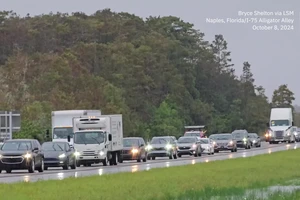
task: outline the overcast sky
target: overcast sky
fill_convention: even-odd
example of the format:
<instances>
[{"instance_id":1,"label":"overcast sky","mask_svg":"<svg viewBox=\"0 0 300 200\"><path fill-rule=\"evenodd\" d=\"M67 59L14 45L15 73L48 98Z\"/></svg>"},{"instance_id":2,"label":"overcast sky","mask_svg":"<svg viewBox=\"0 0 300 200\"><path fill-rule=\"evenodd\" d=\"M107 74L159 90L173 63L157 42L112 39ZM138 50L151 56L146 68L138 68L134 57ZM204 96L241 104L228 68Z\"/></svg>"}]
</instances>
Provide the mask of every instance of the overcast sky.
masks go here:
<instances>
[{"instance_id":1,"label":"overcast sky","mask_svg":"<svg viewBox=\"0 0 300 200\"><path fill-rule=\"evenodd\" d=\"M238 0L192 0L186 1L180 0L153 0L149 1L133 0L48 0L50 1L41 0L0 0L0 10L12 10L23 16L27 14L36 15L52 12L74 12L79 11L91 14L98 10L109 8L113 11L120 12L128 12L144 18L151 16L167 16L172 15L194 24L196 28L205 33L207 40L212 41L215 34L223 34L228 43L228 48L232 53L232 57L237 74L241 74L243 61L248 61L251 65L255 77L256 85L262 85L266 90L267 96L271 99L273 91L281 84L288 84L288 86L295 94L296 99L295 103L300 105L300 67L299 62L300 52L299 48L300 44L300 0L246 0L242 1ZM286 18L294 20L292 23L285 23L285 25L293 26L295 30L288 30L274 31L276 30L263 31L253 30L252 26L255 19L259 20L259 18L276 19ZM273 12L274 16L249 16L249 24L236 23L214 24L206 22L206 18L223 18L226 22L228 18L240 18L238 11L248 12L261 11ZM294 15L290 16L275 16L275 11L294 11ZM257 23L254 25L278 25L279 29L283 23L271 24Z\"/></svg>"}]
</instances>

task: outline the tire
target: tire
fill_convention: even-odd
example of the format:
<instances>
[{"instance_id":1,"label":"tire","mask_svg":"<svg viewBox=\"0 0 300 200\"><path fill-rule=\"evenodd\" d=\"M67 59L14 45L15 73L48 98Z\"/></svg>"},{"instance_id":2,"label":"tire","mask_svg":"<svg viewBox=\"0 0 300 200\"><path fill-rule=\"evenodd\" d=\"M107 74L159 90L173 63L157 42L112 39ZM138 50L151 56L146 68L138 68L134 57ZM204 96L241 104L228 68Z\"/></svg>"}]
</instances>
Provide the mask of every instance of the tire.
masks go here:
<instances>
[{"instance_id":1,"label":"tire","mask_svg":"<svg viewBox=\"0 0 300 200\"><path fill-rule=\"evenodd\" d=\"M175 153L173 157L175 158L173 159L177 159L178 157L177 151L175 151Z\"/></svg>"},{"instance_id":2,"label":"tire","mask_svg":"<svg viewBox=\"0 0 300 200\"><path fill-rule=\"evenodd\" d=\"M172 153L169 157L169 159L173 159L173 155Z\"/></svg>"},{"instance_id":3,"label":"tire","mask_svg":"<svg viewBox=\"0 0 300 200\"><path fill-rule=\"evenodd\" d=\"M70 169L76 169L76 159L74 159L73 163L70 167L72 168Z\"/></svg>"},{"instance_id":4,"label":"tire","mask_svg":"<svg viewBox=\"0 0 300 200\"><path fill-rule=\"evenodd\" d=\"M147 156L147 160L151 160L151 157L149 156Z\"/></svg>"},{"instance_id":5,"label":"tire","mask_svg":"<svg viewBox=\"0 0 300 200\"><path fill-rule=\"evenodd\" d=\"M137 162L141 162L141 155L139 155L139 159L138 157Z\"/></svg>"},{"instance_id":6,"label":"tire","mask_svg":"<svg viewBox=\"0 0 300 200\"><path fill-rule=\"evenodd\" d=\"M199 153L199 152L198 148L194 155L194 157L198 157Z\"/></svg>"},{"instance_id":7,"label":"tire","mask_svg":"<svg viewBox=\"0 0 300 200\"><path fill-rule=\"evenodd\" d=\"M42 161L40 162L42 162L40 167L36 170L38 170L39 173L40 171L40 173L44 171L44 159L42 159Z\"/></svg>"},{"instance_id":8,"label":"tire","mask_svg":"<svg viewBox=\"0 0 300 200\"><path fill-rule=\"evenodd\" d=\"M44 167L44 170L48 170L48 167Z\"/></svg>"},{"instance_id":9,"label":"tire","mask_svg":"<svg viewBox=\"0 0 300 200\"><path fill-rule=\"evenodd\" d=\"M114 163L112 164L117 165L118 163L118 157L119 157L117 152L115 152L114 155L114 160L113 158Z\"/></svg>"},{"instance_id":10,"label":"tire","mask_svg":"<svg viewBox=\"0 0 300 200\"><path fill-rule=\"evenodd\" d=\"M29 173L34 173L35 169L35 163L33 159L32 158L31 163L28 170Z\"/></svg>"},{"instance_id":11,"label":"tire","mask_svg":"<svg viewBox=\"0 0 300 200\"><path fill-rule=\"evenodd\" d=\"M2 173L2 170L0 170L0 173Z\"/></svg>"},{"instance_id":12,"label":"tire","mask_svg":"<svg viewBox=\"0 0 300 200\"><path fill-rule=\"evenodd\" d=\"M143 160L143 162L147 162L147 157L145 153Z\"/></svg>"},{"instance_id":13,"label":"tire","mask_svg":"<svg viewBox=\"0 0 300 200\"><path fill-rule=\"evenodd\" d=\"M152 157L152 160L155 160L155 157Z\"/></svg>"},{"instance_id":14,"label":"tire","mask_svg":"<svg viewBox=\"0 0 300 200\"><path fill-rule=\"evenodd\" d=\"M108 162L107 157L107 155L104 160L102 162L103 166L107 166Z\"/></svg>"},{"instance_id":15,"label":"tire","mask_svg":"<svg viewBox=\"0 0 300 200\"><path fill-rule=\"evenodd\" d=\"M80 162L76 160L76 167L80 167L81 165L81 163Z\"/></svg>"},{"instance_id":16,"label":"tire","mask_svg":"<svg viewBox=\"0 0 300 200\"><path fill-rule=\"evenodd\" d=\"M178 157L181 158L181 156L182 155L178 154Z\"/></svg>"}]
</instances>

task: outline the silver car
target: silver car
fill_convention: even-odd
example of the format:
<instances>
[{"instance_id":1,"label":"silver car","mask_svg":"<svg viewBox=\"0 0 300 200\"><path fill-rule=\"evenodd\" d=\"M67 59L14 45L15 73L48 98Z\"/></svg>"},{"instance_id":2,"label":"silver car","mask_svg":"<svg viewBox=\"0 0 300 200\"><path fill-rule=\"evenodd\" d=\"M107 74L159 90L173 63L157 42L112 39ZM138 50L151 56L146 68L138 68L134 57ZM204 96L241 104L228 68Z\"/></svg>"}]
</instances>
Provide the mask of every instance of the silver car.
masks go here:
<instances>
[{"instance_id":1,"label":"silver car","mask_svg":"<svg viewBox=\"0 0 300 200\"><path fill-rule=\"evenodd\" d=\"M146 146L147 156L147 157L149 161L151 157L153 161L157 157L169 157L169 159L177 159L178 154L177 153L177 144L172 136L162 136L160 137L153 137L150 143Z\"/></svg>"},{"instance_id":2,"label":"silver car","mask_svg":"<svg viewBox=\"0 0 300 200\"><path fill-rule=\"evenodd\" d=\"M195 157L200 156L201 156L201 145L198 137L192 136L183 136L179 138L177 142L178 148L178 157L180 157L183 155L194 155Z\"/></svg>"}]
</instances>

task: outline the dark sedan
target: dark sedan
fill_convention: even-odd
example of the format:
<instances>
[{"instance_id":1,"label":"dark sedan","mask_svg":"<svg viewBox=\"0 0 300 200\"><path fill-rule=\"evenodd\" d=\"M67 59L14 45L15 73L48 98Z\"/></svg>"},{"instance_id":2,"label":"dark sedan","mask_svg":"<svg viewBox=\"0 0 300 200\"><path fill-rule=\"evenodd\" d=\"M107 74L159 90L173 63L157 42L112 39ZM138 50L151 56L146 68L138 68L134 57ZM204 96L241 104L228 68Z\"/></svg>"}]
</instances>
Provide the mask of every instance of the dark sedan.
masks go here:
<instances>
[{"instance_id":1,"label":"dark sedan","mask_svg":"<svg viewBox=\"0 0 300 200\"><path fill-rule=\"evenodd\" d=\"M47 170L49 166L50 167L63 167L64 170L68 170L70 166L72 170L73 169L76 169L76 158L74 154L75 152L70 146L68 142L44 142L42 146L42 150L44 154L44 158L45 170Z\"/></svg>"},{"instance_id":2,"label":"dark sedan","mask_svg":"<svg viewBox=\"0 0 300 200\"><path fill-rule=\"evenodd\" d=\"M141 162L142 159L144 163L145 162L147 161L147 153L145 149L145 143L143 138L139 137L129 137L123 139L123 144L122 157L121 162L124 160L137 160L137 162Z\"/></svg>"},{"instance_id":3,"label":"dark sedan","mask_svg":"<svg viewBox=\"0 0 300 200\"><path fill-rule=\"evenodd\" d=\"M30 173L34 173L35 170L38 170L39 172L43 172L44 168L44 156L42 152L41 153L41 148L40 144L37 140L31 139L16 139L12 140L9 140L5 141L1 148L0 155L0 172L1 174L2 170L6 170L7 173L11 173L12 170L22 170L27 169Z\"/></svg>"},{"instance_id":4,"label":"dark sedan","mask_svg":"<svg viewBox=\"0 0 300 200\"><path fill-rule=\"evenodd\" d=\"M249 137L251 142L251 145L255 147L261 147L261 140L259 136L257 135L259 134L253 133L249 133Z\"/></svg>"}]
</instances>

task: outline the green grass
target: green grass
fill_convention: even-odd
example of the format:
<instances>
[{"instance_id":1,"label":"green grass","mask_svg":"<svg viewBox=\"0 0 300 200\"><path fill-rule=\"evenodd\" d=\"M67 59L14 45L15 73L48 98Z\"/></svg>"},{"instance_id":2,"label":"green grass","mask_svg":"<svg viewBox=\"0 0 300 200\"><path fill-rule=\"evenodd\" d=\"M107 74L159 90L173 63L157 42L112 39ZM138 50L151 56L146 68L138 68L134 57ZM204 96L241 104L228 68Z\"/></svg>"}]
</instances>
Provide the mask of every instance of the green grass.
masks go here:
<instances>
[{"instance_id":1,"label":"green grass","mask_svg":"<svg viewBox=\"0 0 300 200\"><path fill-rule=\"evenodd\" d=\"M299 160L300 150L297 149L252 157L246 158L241 158L190 165L158 169L153 169L149 171L130 173L123 173L80 178L71 178L59 181L55 180L49 181L41 181L33 183L0 184L0 190L1 200L41 200L59 199L68 200L124 200L139 199L144 200L173 199L187 199L184 197L189 195L208 197L218 195L241 195L245 189L254 188L260 188L285 182L300 177L299 164Z\"/></svg>"}]
</instances>

